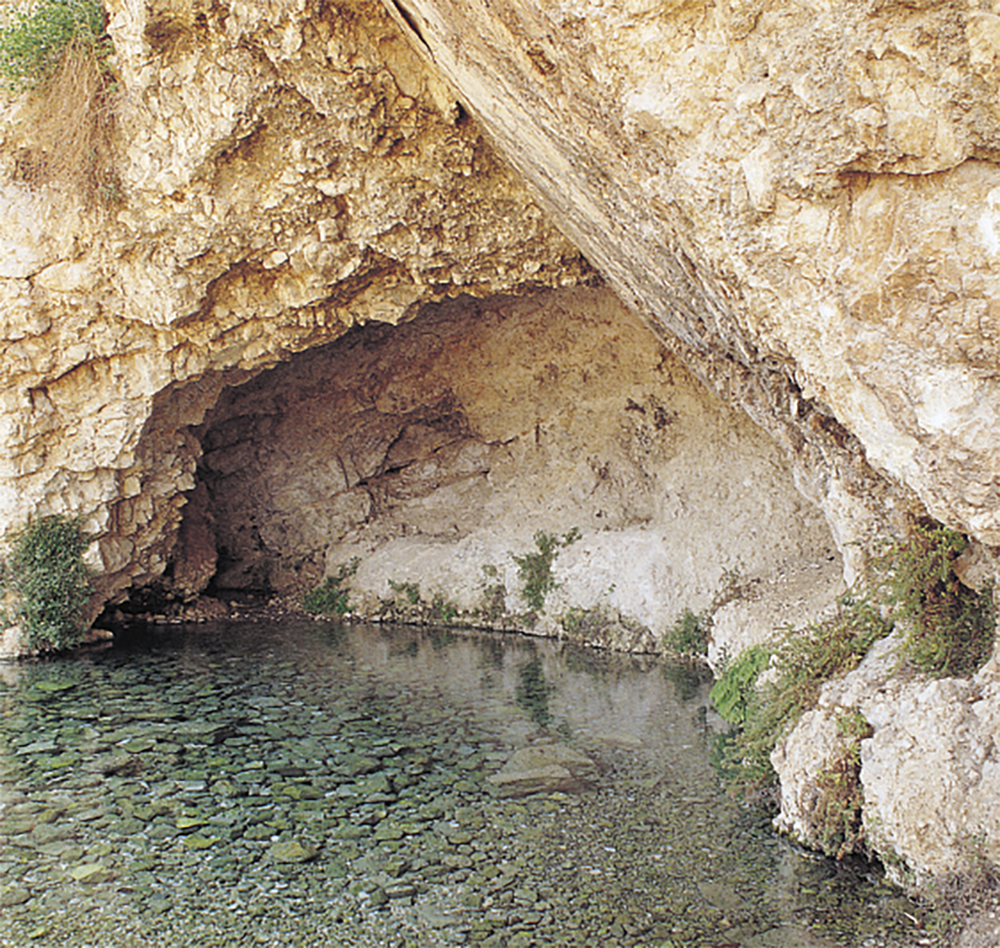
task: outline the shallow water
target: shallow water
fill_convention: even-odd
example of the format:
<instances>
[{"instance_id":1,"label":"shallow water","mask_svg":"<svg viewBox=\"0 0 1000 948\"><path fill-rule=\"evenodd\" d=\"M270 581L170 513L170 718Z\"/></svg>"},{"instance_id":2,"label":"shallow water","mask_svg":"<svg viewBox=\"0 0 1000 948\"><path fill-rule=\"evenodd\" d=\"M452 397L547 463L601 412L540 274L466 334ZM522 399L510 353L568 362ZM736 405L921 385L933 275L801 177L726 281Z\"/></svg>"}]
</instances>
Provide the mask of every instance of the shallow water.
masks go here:
<instances>
[{"instance_id":1,"label":"shallow water","mask_svg":"<svg viewBox=\"0 0 1000 948\"><path fill-rule=\"evenodd\" d=\"M807 948L914 945L920 942L907 900L866 873L801 854L771 834L766 818L736 806L720 792L709 763L708 684L696 669L652 659L610 655L522 637L361 625L347 627L302 621L278 625L226 624L131 635L104 652L0 669L0 946L104 946L251 945L296 946L585 945ZM588 790L505 799L491 779L518 748L556 742L586 753L601 771Z\"/></svg>"}]
</instances>

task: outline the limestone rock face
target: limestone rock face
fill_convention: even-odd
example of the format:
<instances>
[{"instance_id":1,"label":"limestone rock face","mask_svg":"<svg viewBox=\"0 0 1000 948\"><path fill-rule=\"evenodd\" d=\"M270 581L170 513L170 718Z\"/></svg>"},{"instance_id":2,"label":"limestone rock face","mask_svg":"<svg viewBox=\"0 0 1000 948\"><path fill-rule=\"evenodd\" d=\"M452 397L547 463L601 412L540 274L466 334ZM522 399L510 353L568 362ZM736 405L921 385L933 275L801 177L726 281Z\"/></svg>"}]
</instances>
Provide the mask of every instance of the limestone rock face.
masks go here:
<instances>
[{"instance_id":1,"label":"limestone rock face","mask_svg":"<svg viewBox=\"0 0 1000 948\"><path fill-rule=\"evenodd\" d=\"M816 709L806 713L771 758L781 780L781 827L809 843L816 843L818 830L813 821L818 793L816 780L843 746L836 720L847 711L859 711L874 730L871 737L861 742L861 784L863 788L865 829L890 874L901 883L918 883L972 869L979 858L1000 863L1000 815L995 804L1000 794L1000 765L995 744L1000 722L1000 667L994 657L971 679L900 678L898 671L900 642L892 637L880 641L855 671L824 686Z\"/></svg>"},{"instance_id":2,"label":"limestone rock face","mask_svg":"<svg viewBox=\"0 0 1000 948\"><path fill-rule=\"evenodd\" d=\"M121 93L118 105L120 202L97 213L54 185L33 192L16 177L16 124L2 148L0 315L0 521L7 532L35 513L84 513L97 540L90 553L103 600L132 583L145 583L162 574L176 540L181 509L193 487L198 445L185 433L214 403L221 390L303 349L335 339L357 322L405 320L424 302L462 293L480 295L575 282L590 270L497 160L441 84L416 59L380 7L374 3L207 6L111 2L108 6ZM213 572L207 562L186 581L194 588Z\"/></svg>"},{"instance_id":3,"label":"limestone rock face","mask_svg":"<svg viewBox=\"0 0 1000 948\"><path fill-rule=\"evenodd\" d=\"M796 5L778 0L723 5L625 0L495 4L485 0L386 0L413 45L449 77L502 152L538 190L557 221L621 295L705 357L701 371L792 450L799 464L800 484L823 504L842 542L861 539L880 517L857 497L865 492L840 450L844 441L817 434L827 412L858 439L869 463L915 492L931 514L992 544L1000 543L997 348L1000 278L1000 170L997 166L1000 17L972 2Z\"/></svg>"},{"instance_id":4,"label":"limestone rock face","mask_svg":"<svg viewBox=\"0 0 1000 948\"><path fill-rule=\"evenodd\" d=\"M574 609L633 619L652 633L625 647L653 648L682 609L703 610L722 586L724 570L769 580L786 570L831 571L837 584L843 568L821 513L796 492L791 472L780 450L755 425L710 394L609 291L578 288L538 294L530 299L457 300L426 311L405 326L366 326L227 391L190 436L200 444L199 490L186 512L182 537L210 529L221 558L215 582L221 587L284 591L311 584L357 557L361 565L348 584L356 608L374 613L396 588L410 583L428 603L437 595L469 610L483 607L487 587L502 585L507 612L528 612L513 554L533 553L536 533L560 537L576 529L581 539L561 549L552 566L557 587L546 598L538 629L557 630ZM185 547L178 547L173 578L197 574L203 553L195 543L189 566ZM616 630L614 644L625 645L624 629ZM772 625L749 622L758 635Z\"/></svg>"}]
</instances>

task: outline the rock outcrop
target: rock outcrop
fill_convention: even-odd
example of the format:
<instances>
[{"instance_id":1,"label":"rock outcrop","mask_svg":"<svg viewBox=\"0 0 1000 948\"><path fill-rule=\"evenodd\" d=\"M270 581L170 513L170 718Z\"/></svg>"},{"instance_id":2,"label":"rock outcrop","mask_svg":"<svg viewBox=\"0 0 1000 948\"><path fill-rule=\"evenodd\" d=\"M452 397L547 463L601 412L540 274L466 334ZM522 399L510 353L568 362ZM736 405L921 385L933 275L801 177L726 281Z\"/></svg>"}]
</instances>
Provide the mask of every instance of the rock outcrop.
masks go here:
<instances>
[{"instance_id":1,"label":"rock outcrop","mask_svg":"<svg viewBox=\"0 0 1000 948\"><path fill-rule=\"evenodd\" d=\"M360 554L354 592L376 601L390 581L448 584L471 598L484 563L506 567L503 583L514 597L510 552L529 548L535 530L583 532L561 555L552 612L601 608L642 622L654 639L680 607L708 604L726 568L739 567L762 597L720 611L714 648L732 651L781 619L811 612L858 575L873 540L926 513L977 538L979 551L1000 544L998 334L1000 330L1000 16L970 2L795 5L779 0L498 3L493 0L281 0L211 4L195 0L107 0L117 86L116 192L95 208L65 183L28 184L33 145L24 100L5 100L0 160L0 533L7 539L32 515L85 515L97 585L91 612L149 585L187 599L210 584L289 590ZM865 682L855 701L876 732L864 745L863 778L872 837L919 873L938 873L971 837L1000 838L991 820L993 664L971 682ZM892 787L947 756L933 806ZM841 701L836 683L802 729L824 747ZM788 767L786 820L809 808ZM815 573L826 593L796 591ZM876 694L887 687L901 703L898 714ZM938 818L941 834L918 830Z\"/></svg>"},{"instance_id":2,"label":"rock outcrop","mask_svg":"<svg viewBox=\"0 0 1000 948\"><path fill-rule=\"evenodd\" d=\"M1000 767L996 739L1000 726L1000 671L994 658L972 678L931 680L898 676L902 642L891 636L876 644L864 662L851 674L824 686L816 709L805 713L773 758L782 785L782 811L778 825L811 845L817 842L816 805L819 794L816 776L826 771L845 745L836 721L845 714L859 711L872 729L872 735L860 742L865 832L892 877L904 884L923 883L980 868L981 860L1000 865L1000 815L995 804L1000 794Z\"/></svg>"},{"instance_id":3,"label":"rock outcrop","mask_svg":"<svg viewBox=\"0 0 1000 948\"><path fill-rule=\"evenodd\" d=\"M368 320L395 322L413 315L422 303L465 293L479 295L574 283L591 272L580 256L550 224L433 76L422 68L377 3L320 8L244 5L229 10L135 4L108 7L121 89L119 108L121 202L98 215L55 186L33 191L17 178L15 131L8 133L1 204L10 250L0 261L3 326L0 519L9 531L34 513L86 513L102 598L160 576L168 563L188 493L194 489L198 449L186 429L201 422L222 389Z\"/></svg>"},{"instance_id":4,"label":"rock outcrop","mask_svg":"<svg viewBox=\"0 0 1000 948\"><path fill-rule=\"evenodd\" d=\"M1000 544L997 348L1000 245L995 234L1000 170L997 166L1000 17L971 3L797 6L779 1L720 5L632 0L600 4L496 5L487 0L394 0L388 5L415 47L450 79L503 153L542 196L557 222L627 301L690 348L689 362L791 450L802 487L820 502L843 545L885 525L885 497L865 498L866 479L851 467L862 457L914 494L936 519L964 529L987 543Z\"/></svg>"}]
</instances>

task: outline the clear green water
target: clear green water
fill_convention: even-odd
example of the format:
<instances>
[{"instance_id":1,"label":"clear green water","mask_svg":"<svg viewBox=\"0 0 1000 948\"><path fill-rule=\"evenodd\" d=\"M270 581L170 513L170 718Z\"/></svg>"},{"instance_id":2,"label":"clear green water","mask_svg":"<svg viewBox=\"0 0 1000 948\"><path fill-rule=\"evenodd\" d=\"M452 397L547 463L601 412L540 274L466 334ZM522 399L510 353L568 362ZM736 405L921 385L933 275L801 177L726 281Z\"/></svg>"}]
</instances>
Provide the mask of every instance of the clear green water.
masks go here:
<instances>
[{"instance_id":1,"label":"clear green water","mask_svg":"<svg viewBox=\"0 0 1000 948\"><path fill-rule=\"evenodd\" d=\"M766 818L736 806L719 791L709 763L708 684L696 670L655 660L604 654L522 637L292 622L280 625L224 624L125 637L113 648L72 658L0 667L0 946L118 947L235 945L314 946L560 945L727 946L899 946L915 944L906 900L868 875L800 854L771 834ZM554 740L584 752L600 766L600 774L589 791L502 798L490 780L517 749Z\"/></svg>"}]
</instances>

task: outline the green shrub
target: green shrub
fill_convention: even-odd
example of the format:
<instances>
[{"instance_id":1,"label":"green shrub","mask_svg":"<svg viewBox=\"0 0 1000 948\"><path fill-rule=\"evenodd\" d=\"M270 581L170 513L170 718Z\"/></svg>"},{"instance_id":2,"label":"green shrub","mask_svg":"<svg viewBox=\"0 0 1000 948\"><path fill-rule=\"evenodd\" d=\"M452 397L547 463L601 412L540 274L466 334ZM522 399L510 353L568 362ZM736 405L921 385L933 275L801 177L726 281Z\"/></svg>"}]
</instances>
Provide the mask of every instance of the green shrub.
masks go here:
<instances>
[{"instance_id":1,"label":"green shrub","mask_svg":"<svg viewBox=\"0 0 1000 948\"><path fill-rule=\"evenodd\" d=\"M109 64L113 46L104 29L104 12L98 0L38 0L34 5L10 12L0 33L0 86L13 93L29 92L20 111L20 120L12 129L17 155L15 174L29 185L52 185L80 196L88 207L106 207L122 200L121 182L116 167L116 88Z\"/></svg>"},{"instance_id":2,"label":"green shrub","mask_svg":"<svg viewBox=\"0 0 1000 948\"><path fill-rule=\"evenodd\" d=\"M28 647L42 649L71 647L79 642L85 631L83 612L92 591L89 573L82 559L89 540L83 531L80 518L49 516L30 523L14 538L11 553L4 570L4 587L15 595L15 619L20 622Z\"/></svg>"},{"instance_id":3,"label":"green shrub","mask_svg":"<svg viewBox=\"0 0 1000 948\"><path fill-rule=\"evenodd\" d=\"M741 706L734 696L734 713L742 713L742 728L729 744L727 778L738 792L752 795L771 786L776 778L769 758L775 747L791 730L804 712L814 707L823 682L848 673L857 667L874 642L891 631L870 600L847 595L840 600L836 615L801 632L788 631L772 652L775 675L758 688L751 687ZM725 693L739 695L738 689L733 685Z\"/></svg>"},{"instance_id":4,"label":"green shrub","mask_svg":"<svg viewBox=\"0 0 1000 948\"><path fill-rule=\"evenodd\" d=\"M978 592L963 585L954 572L954 562L968 544L966 538L945 526L915 526L906 540L887 544L872 566L874 593L888 608L895 624L901 626L904 636L904 654L919 671L936 676L967 676L978 670L992 652L995 630L992 588Z\"/></svg>"},{"instance_id":5,"label":"green shrub","mask_svg":"<svg viewBox=\"0 0 1000 948\"><path fill-rule=\"evenodd\" d=\"M580 538L579 528L573 528L561 538L538 531L534 536L537 552L520 555L510 554L518 568L518 575L523 584L520 597L533 613L537 614L543 612L546 595L558 587L552 573L552 568L560 549L567 547Z\"/></svg>"},{"instance_id":6,"label":"green shrub","mask_svg":"<svg viewBox=\"0 0 1000 948\"><path fill-rule=\"evenodd\" d=\"M861 763L861 741L872 736L873 728L858 710L841 712L837 719L837 732L845 741L845 747L827 765L817 778L818 796L813 817L818 830L818 839L821 849L826 855L839 859L849 854L858 853L869 855L863 817L864 792L860 781Z\"/></svg>"},{"instance_id":7,"label":"green shrub","mask_svg":"<svg viewBox=\"0 0 1000 948\"><path fill-rule=\"evenodd\" d=\"M663 644L672 651L682 654L704 655L707 651L712 624L712 615L710 609L696 614L686 607L672 625L663 635Z\"/></svg>"},{"instance_id":8,"label":"green shrub","mask_svg":"<svg viewBox=\"0 0 1000 948\"><path fill-rule=\"evenodd\" d=\"M331 575L327 577L321 585L304 596L302 602L302 608L306 611L317 614L327 614L344 615L350 611L349 592L341 588L341 584L350 577L355 575L360 564L360 558L355 557L347 564L340 564Z\"/></svg>"},{"instance_id":9,"label":"green shrub","mask_svg":"<svg viewBox=\"0 0 1000 948\"><path fill-rule=\"evenodd\" d=\"M458 606L450 600L446 599L442 593L436 593L433 598L430 612L431 618L435 621L450 622L458 616L460 610Z\"/></svg>"},{"instance_id":10,"label":"green shrub","mask_svg":"<svg viewBox=\"0 0 1000 948\"><path fill-rule=\"evenodd\" d=\"M719 767L740 792L751 792L766 788L776 779L769 758L776 745L791 731L801 714L814 707L823 682L847 674L856 667L875 641L898 628L903 636L902 658L923 673L940 676L973 674L991 654L995 632L992 589L977 592L964 586L955 574L954 563L968 542L959 534L941 525L914 526L906 540L885 543L858 589L842 597L835 617L797 633L788 633L774 649L775 677L746 696L746 682L725 676L738 674L726 668L711 694L720 713L742 729L723 740ZM855 850L864 843L860 835L860 788L851 783L856 761L848 759L834 761L820 783L824 848L835 853Z\"/></svg>"},{"instance_id":11,"label":"green shrub","mask_svg":"<svg viewBox=\"0 0 1000 948\"><path fill-rule=\"evenodd\" d=\"M13 11L9 24L0 31L0 77L9 90L18 91L34 88L47 81L54 73L71 45L80 44L90 49L98 60L105 60L110 51L105 32L103 7L97 0L42 0L28 9Z\"/></svg>"}]
</instances>

